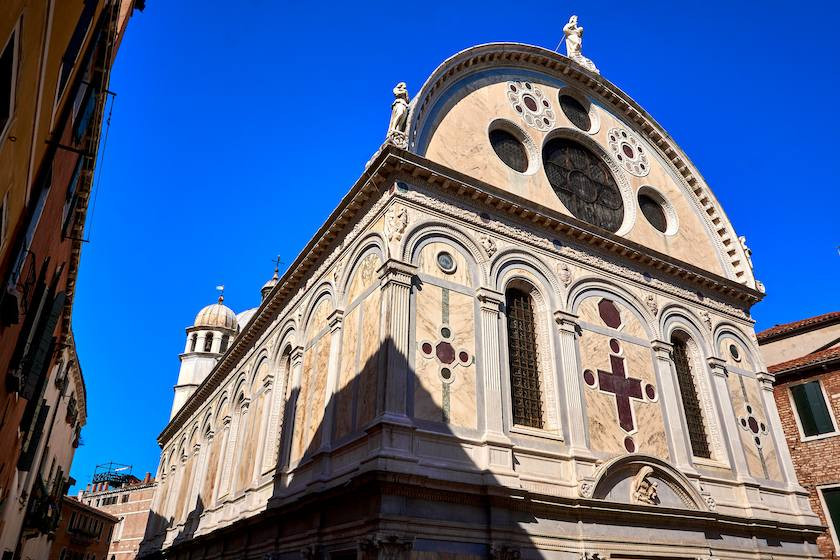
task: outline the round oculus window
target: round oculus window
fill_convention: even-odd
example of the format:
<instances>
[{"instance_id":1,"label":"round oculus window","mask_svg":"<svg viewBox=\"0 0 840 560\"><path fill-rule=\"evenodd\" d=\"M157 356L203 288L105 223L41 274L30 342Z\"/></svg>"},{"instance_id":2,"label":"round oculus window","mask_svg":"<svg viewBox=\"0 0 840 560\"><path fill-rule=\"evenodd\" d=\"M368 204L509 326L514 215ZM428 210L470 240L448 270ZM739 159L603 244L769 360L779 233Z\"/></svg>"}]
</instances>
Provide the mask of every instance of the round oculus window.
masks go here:
<instances>
[{"instance_id":1,"label":"round oculus window","mask_svg":"<svg viewBox=\"0 0 840 560\"><path fill-rule=\"evenodd\" d=\"M440 267L442 271L446 273L450 273L454 272L456 267L454 258L450 253L443 251L438 253L436 258L438 266Z\"/></svg>"},{"instance_id":2,"label":"round oculus window","mask_svg":"<svg viewBox=\"0 0 840 560\"><path fill-rule=\"evenodd\" d=\"M588 112L584 106L576 99L572 96L561 94L559 98L560 106L563 112L570 122L583 131L587 132L592 128L592 123Z\"/></svg>"},{"instance_id":3,"label":"round oculus window","mask_svg":"<svg viewBox=\"0 0 840 560\"><path fill-rule=\"evenodd\" d=\"M549 182L557 196L574 217L615 233L621 227L624 217L624 206L620 191L610 169L604 161L590 150L575 141L564 138L555 138L546 143L543 149L544 169Z\"/></svg>"},{"instance_id":4,"label":"round oculus window","mask_svg":"<svg viewBox=\"0 0 840 560\"><path fill-rule=\"evenodd\" d=\"M668 226L668 221L666 213L661 203L648 193L640 192L638 196L638 202L641 210L646 219L654 228L663 233L667 232Z\"/></svg>"},{"instance_id":5,"label":"round oculus window","mask_svg":"<svg viewBox=\"0 0 840 560\"><path fill-rule=\"evenodd\" d=\"M520 173L525 172L528 167L528 156L526 148L522 142L515 136L511 133L502 129L494 129L489 132L489 140L492 147L498 157L510 168Z\"/></svg>"},{"instance_id":6,"label":"round oculus window","mask_svg":"<svg viewBox=\"0 0 840 560\"><path fill-rule=\"evenodd\" d=\"M734 344L730 344L729 349L730 354L735 361L740 361L740 353L738 347Z\"/></svg>"}]
</instances>

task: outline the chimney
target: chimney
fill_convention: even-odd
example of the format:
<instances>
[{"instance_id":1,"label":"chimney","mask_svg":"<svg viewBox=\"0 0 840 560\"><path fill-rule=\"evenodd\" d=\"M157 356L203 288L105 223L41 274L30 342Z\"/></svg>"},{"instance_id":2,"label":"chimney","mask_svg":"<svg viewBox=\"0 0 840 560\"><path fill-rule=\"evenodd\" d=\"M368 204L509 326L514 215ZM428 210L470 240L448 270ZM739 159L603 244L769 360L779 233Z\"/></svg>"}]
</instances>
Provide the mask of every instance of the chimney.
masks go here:
<instances>
[{"instance_id":1,"label":"chimney","mask_svg":"<svg viewBox=\"0 0 840 560\"><path fill-rule=\"evenodd\" d=\"M151 478L151 474L150 472L146 472L143 480L143 484L147 484L150 482Z\"/></svg>"}]
</instances>

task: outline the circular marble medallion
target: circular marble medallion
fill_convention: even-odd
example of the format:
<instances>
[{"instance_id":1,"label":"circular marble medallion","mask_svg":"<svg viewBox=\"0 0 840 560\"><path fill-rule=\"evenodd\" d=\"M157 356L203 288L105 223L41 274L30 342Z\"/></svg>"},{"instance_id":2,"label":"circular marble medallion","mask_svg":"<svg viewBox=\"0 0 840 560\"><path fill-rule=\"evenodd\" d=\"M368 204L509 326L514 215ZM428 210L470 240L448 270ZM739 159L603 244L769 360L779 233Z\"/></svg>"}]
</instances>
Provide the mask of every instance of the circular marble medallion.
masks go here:
<instances>
[{"instance_id":1,"label":"circular marble medallion","mask_svg":"<svg viewBox=\"0 0 840 560\"><path fill-rule=\"evenodd\" d=\"M648 157L645 149L640 142L633 134L622 128L613 128L608 131L607 137L608 143L614 157L617 161L626 171L636 176L642 177L648 175L650 171L650 166Z\"/></svg>"},{"instance_id":2,"label":"circular marble medallion","mask_svg":"<svg viewBox=\"0 0 840 560\"><path fill-rule=\"evenodd\" d=\"M508 82L507 97L512 107L528 125L541 131L547 131L552 127L555 121L555 114L550 101L541 90L529 82L512 81Z\"/></svg>"}]
</instances>

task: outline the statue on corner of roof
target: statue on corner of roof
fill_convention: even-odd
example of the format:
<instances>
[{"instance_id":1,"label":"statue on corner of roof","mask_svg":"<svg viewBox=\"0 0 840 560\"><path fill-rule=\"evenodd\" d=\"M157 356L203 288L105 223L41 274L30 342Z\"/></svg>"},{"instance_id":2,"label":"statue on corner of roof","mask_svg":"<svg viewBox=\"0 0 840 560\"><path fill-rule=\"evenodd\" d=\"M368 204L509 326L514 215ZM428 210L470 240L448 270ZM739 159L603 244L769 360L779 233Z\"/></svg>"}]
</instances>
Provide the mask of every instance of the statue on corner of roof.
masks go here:
<instances>
[{"instance_id":1,"label":"statue on corner of roof","mask_svg":"<svg viewBox=\"0 0 840 560\"><path fill-rule=\"evenodd\" d=\"M582 39L584 28L577 24L578 20L576 15L572 15L567 23L563 28L565 39L567 54L569 58L590 71L599 74L599 71L591 60L582 55Z\"/></svg>"},{"instance_id":2,"label":"statue on corner of roof","mask_svg":"<svg viewBox=\"0 0 840 560\"><path fill-rule=\"evenodd\" d=\"M386 138L386 142L406 150L408 144L407 140L406 127L409 108L409 98L405 82L400 82L394 87L393 91L395 99L392 104L392 113Z\"/></svg>"}]
</instances>

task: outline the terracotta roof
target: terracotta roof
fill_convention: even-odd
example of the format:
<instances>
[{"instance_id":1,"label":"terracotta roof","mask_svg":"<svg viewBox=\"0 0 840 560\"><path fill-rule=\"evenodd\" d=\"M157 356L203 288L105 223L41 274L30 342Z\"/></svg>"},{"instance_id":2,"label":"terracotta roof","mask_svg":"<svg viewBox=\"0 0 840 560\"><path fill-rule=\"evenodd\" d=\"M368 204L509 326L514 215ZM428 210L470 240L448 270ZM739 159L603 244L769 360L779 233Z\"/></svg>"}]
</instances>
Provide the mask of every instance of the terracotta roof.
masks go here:
<instances>
[{"instance_id":1,"label":"terracotta roof","mask_svg":"<svg viewBox=\"0 0 840 560\"><path fill-rule=\"evenodd\" d=\"M777 364L768 367L768 372L776 374L813 366L840 358L840 346L834 347L819 351L784 362Z\"/></svg>"},{"instance_id":2,"label":"terracotta roof","mask_svg":"<svg viewBox=\"0 0 840 560\"><path fill-rule=\"evenodd\" d=\"M760 343L777 337L790 335L799 331L808 330L819 325L836 321L840 321L840 311L837 311L793 322L775 326L765 330L756 335Z\"/></svg>"}]
</instances>

